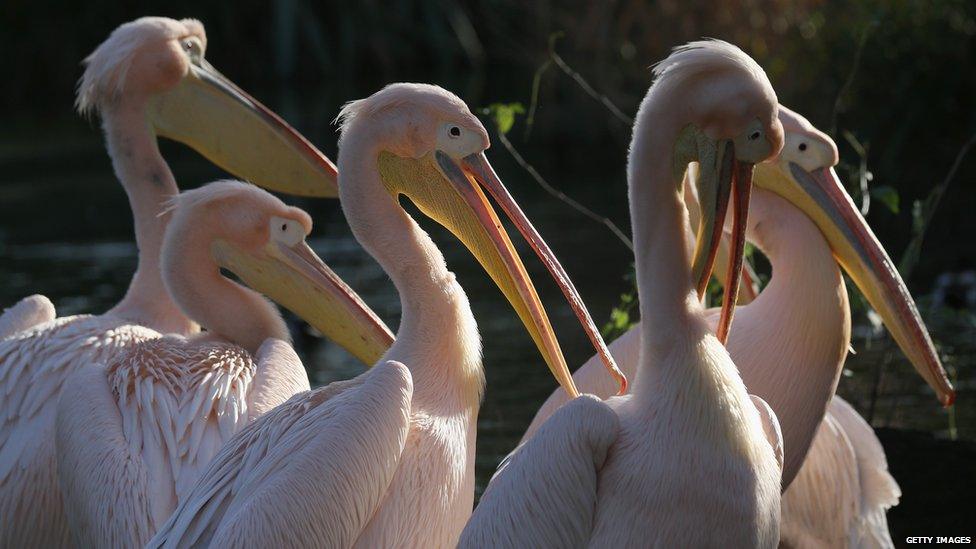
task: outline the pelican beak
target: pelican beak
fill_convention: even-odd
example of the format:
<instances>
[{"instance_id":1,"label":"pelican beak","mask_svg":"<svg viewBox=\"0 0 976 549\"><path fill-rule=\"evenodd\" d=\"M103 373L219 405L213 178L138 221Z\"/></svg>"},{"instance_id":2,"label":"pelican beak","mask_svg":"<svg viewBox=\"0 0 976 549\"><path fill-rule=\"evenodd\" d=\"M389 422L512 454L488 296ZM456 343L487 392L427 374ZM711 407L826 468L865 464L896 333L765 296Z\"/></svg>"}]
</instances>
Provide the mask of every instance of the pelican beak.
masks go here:
<instances>
[{"instance_id":1,"label":"pelican beak","mask_svg":"<svg viewBox=\"0 0 976 549\"><path fill-rule=\"evenodd\" d=\"M211 251L218 264L236 275L241 281L294 313L369 367L378 361L394 341L394 336L382 321L343 280L326 265L303 240L290 246L280 242L271 242L258 254L241 250L226 241L218 240L213 243Z\"/></svg>"},{"instance_id":2,"label":"pelican beak","mask_svg":"<svg viewBox=\"0 0 976 549\"><path fill-rule=\"evenodd\" d=\"M313 145L276 114L235 85L204 60L190 65L188 73L175 88L152 98L147 110L149 120L157 134L186 144L228 172L267 189L293 195L334 198L338 196L336 166Z\"/></svg>"},{"instance_id":3,"label":"pelican beak","mask_svg":"<svg viewBox=\"0 0 976 549\"><path fill-rule=\"evenodd\" d=\"M408 196L420 211L452 232L473 254L515 309L557 381L572 398L579 395L545 310L518 254L481 187L502 186L493 173L485 173L485 168L491 169L486 159L473 157L455 159L440 150L419 158L403 158L388 152L379 153L378 164L381 178L392 196ZM542 240L531 228L530 224L519 211L510 215L517 226L523 226L535 235L528 242L535 249ZM555 280L565 292L575 293L566 280ZM548 249L536 253L547 255Z\"/></svg>"},{"instance_id":4,"label":"pelican beak","mask_svg":"<svg viewBox=\"0 0 976 549\"><path fill-rule=\"evenodd\" d=\"M714 146L703 147L699 157L700 175L698 182L698 195L701 202L701 220L697 236L692 271L699 298L703 296L713 269L722 237L725 216L731 199L733 212L732 229L729 239L729 257L725 273L723 301L716 335L722 343L726 343L733 316L743 269L743 262L747 216L752 185L753 163L736 160L734 143L730 140L721 140Z\"/></svg>"},{"instance_id":5,"label":"pelican beak","mask_svg":"<svg viewBox=\"0 0 976 549\"><path fill-rule=\"evenodd\" d=\"M699 175L697 162L689 165L685 174L684 187L685 204L689 215L689 224L693 231L701 225L701 211L695 186ZM749 260L744 259L737 305L746 305L755 300L759 292L759 278ZM731 258L730 242L727 234L723 233L716 252L714 263L714 272L725 273L728 269ZM719 283L723 283L724 279L716 278Z\"/></svg>"},{"instance_id":6,"label":"pelican beak","mask_svg":"<svg viewBox=\"0 0 976 549\"><path fill-rule=\"evenodd\" d=\"M627 377L618 367L571 279L546 243L541 237L503 184L482 152L465 157L461 163L464 170L472 176L474 180L487 190L520 232L556 281L584 329L591 342L610 374L619 383L618 395L626 394L628 385Z\"/></svg>"},{"instance_id":7,"label":"pelican beak","mask_svg":"<svg viewBox=\"0 0 976 549\"><path fill-rule=\"evenodd\" d=\"M815 223L827 239L837 260L880 316L895 340L919 373L934 390L943 406L950 406L955 398L955 392L942 366L936 349L908 290L893 263L839 181L832 167L808 171L793 162L782 168L771 165L762 165L758 170L757 184L782 196L805 212Z\"/></svg>"}]
</instances>

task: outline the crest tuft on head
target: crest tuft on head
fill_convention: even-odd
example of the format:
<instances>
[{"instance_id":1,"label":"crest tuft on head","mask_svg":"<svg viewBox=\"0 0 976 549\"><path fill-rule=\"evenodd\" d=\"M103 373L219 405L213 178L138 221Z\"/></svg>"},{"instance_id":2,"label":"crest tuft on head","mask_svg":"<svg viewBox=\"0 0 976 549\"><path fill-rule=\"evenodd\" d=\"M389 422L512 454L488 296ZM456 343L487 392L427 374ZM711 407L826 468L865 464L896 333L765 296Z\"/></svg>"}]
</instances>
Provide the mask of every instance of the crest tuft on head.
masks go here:
<instances>
[{"instance_id":1,"label":"crest tuft on head","mask_svg":"<svg viewBox=\"0 0 976 549\"><path fill-rule=\"evenodd\" d=\"M138 51L145 44L155 40L161 41L175 39L190 34L198 36L205 47L206 38L203 26L197 19L184 19L180 21L162 17L143 17L133 21L122 24L83 61L85 72L78 82L75 105L80 114L88 116L104 102L114 100L123 93L127 74Z\"/></svg>"}]
</instances>

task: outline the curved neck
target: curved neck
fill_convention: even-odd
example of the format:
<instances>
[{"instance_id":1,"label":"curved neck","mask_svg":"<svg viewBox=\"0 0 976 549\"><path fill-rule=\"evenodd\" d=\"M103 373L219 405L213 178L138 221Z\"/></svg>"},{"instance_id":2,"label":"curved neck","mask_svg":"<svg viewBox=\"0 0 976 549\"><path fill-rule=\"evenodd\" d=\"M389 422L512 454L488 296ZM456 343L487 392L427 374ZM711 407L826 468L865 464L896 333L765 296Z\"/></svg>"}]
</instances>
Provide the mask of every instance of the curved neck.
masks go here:
<instances>
[{"instance_id":1,"label":"curved neck","mask_svg":"<svg viewBox=\"0 0 976 549\"><path fill-rule=\"evenodd\" d=\"M846 289L839 268L823 235L808 217L782 198L758 189L752 203L760 201L750 223L756 227L750 237L769 259L772 266L772 279L752 304L738 310L736 324L731 333L728 348L750 393L761 397L770 405L779 419L786 450L784 479L791 478L802 462L836 388L850 341L850 316Z\"/></svg>"},{"instance_id":2,"label":"curved neck","mask_svg":"<svg viewBox=\"0 0 976 549\"><path fill-rule=\"evenodd\" d=\"M628 168L629 196L635 252L635 265L640 304L642 339L642 352L635 383L635 392L651 370L671 361L662 360L678 345L704 338L708 328L704 325L691 274L691 261L685 228L688 224L686 211L683 205L679 182L674 180L672 173L673 144L681 128L669 113L655 107L656 94L651 92L642 103L634 129ZM654 120L654 128L649 128L650 120Z\"/></svg>"},{"instance_id":3,"label":"curved neck","mask_svg":"<svg viewBox=\"0 0 976 549\"><path fill-rule=\"evenodd\" d=\"M484 377L481 361L481 344L475 320L465 293L447 267L442 254L430 238L387 191L380 178L377 167L378 150L369 144L378 142L367 128L354 127L346 130L339 151L340 195L343 210L356 238L380 264L392 280L400 295L402 315L396 340L383 359L400 361L409 368L414 379L414 406L420 406L430 413L453 413L461 409L476 411L483 391Z\"/></svg>"},{"instance_id":4,"label":"curved neck","mask_svg":"<svg viewBox=\"0 0 976 549\"><path fill-rule=\"evenodd\" d=\"M276 338L290 343L289 332L277 308L262 295L224 277L209 250L210 239L201 239L189 228L173 225L169 230L163 249L163 278L173 300L188 316L215 335L241 346L254 355L262 343L269 338Z\"/></svg>"},{"instance_id":5,"label":"curved neck","mask_svg":"<svg viewBox=\"0 0 976 549\"><path fill-rule=\"evenodd\" d=\"M160 254L163 235L170 216L160 214L164 209L164 203L179 192L172 173L160 154L155 135L145 118L145 101L127 101L102 109L103 126L114 171L127 194L133 215L138 255L138 265L125 296L109 313L162 332L186 334L196 331L196 326L177 308L164 288L160 272Z\"/></svg>"}]
</instances>

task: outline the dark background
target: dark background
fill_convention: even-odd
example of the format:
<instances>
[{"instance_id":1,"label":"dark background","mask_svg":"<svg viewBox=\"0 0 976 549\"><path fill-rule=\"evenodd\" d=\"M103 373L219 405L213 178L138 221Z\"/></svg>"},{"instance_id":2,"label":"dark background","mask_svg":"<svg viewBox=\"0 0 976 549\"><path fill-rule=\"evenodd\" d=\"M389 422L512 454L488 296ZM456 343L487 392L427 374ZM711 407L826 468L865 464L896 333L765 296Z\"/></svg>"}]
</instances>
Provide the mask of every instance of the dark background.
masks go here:
<instances>
[{"instance_id":1,"label":"dark background","mask_svg":"<svg viewBox=\"0 0 976 549\"><path fill-rule=\"evenodd\" d=\"M473 108L516 102L530 106L534 73L549 59L550 36L562 32L554 50L591 86L630 117L651 81L650 66L675 46L702 37L722 38L740 46L765 68L782 101L836 139L843 159L837 171L859 205L863 202L859 177L870 171L868 222L897 263L920 224L913 211L944 180L967 141L976 133L976 1L744 1L470 2L390 0L340 3L294 0L266 3L242 1L69 2L6 0L0 10L0 51L3 55L0 105L0 307L37 290L52 296L61 313L101 312L122 294L134 264L130 217L123 193L113 178L97 123L77 117L72 108L81 60L123 22L145 15L199 18L205 25L209 42L206 56L219 70L280 113L334 159L336 135L332 121L344 101L365 96L392 81L437 83L459 94ZM972 403L976 357L976 310L966 302L966 285L950 288L946 299L932 298L939 276L973 271L976 260L976 158L963 158L928 226L918 265L905 275L960 392L955 412L942 411L890 341L869 329L861 303L852 294L857 336L840 390L878 430L905 496L889 516L896 544L909 535L973 535L969 499L974 483L976 408ZM624 170L630 127L552 64L539 78L538 110L530 134L522 116L507 136L552 184L612 220L629 233ZM538 359L525 335L457 244L426 222L470 295L484 340L488 392L479 427L479 490L501 456L510 450L553 383L543 369L521 365ZM576 281L599 324L605 319L629 286L630 253L605 229L547 197L497 143L488 155ZM395 328L399 305L386 279L350 241L336 203L304 201L316 219L317 249ZM163 152L184 189L223 175L184 147L164 143ZM315 365L319 356L336 357L299 337L303 354L317 383L343 376ZM570 365L579 364L592 353L577 332L570 331L563 344ZM557 329L572 330L572 317L548 305ZM537 282L546 303L558 303L558 292ZM529 265L539 282L543 269Z\"/></svg>"},{"instance_id":2,"label":"dark background","mask_svg":"<svg viewBox=\"0 0 976 549\"><path fill-rule=\"evenodd\" d=\"M90 133L89 124L72 114L73 87L81 73L80 61L121 22L149 14L202 19L209 38L208 60L238 83L284 111L302 111L295 123L308 133L326 135L318 144L328 153L335 152L329 124L344 100L361 97L392 81L423 81L445 84L475 108L494 102L529 102L533 72L547 59L548 39L552 32L564 32L556 51L597 89L631 116L650 81L649 65L665 56L671 47L699 37L721 37L742 47L763 65L783 102L835 137L846 164L858 165L859 159L842 135L847 130L867 148L866 162L876 185L891 186L900 194L900 212L874 207L869 221L896 258L910 237L912 204L944 177L961 146L976 130L974 51L976 5L965 0L928 2L895 1L615 2L534 2L364 1L341 3L288 0L273 3L168 1L164 2L55 2L7 0L0 15L4 76L0 83L0 103L6 106L0 136L21 140L29 151L31 139L48 139L49 131ZM528 144L519 143L522 131L512 135L542 170L554 162L599 163L611 185L621 182L629 127L612 117L556 68L550 68L541 81L539 114ZM976 233L976 196L971 185L976 163L964 162L929 229L929 247L910 283L922 284L946 269L973 268L976 239L965 237ZM601 148L596 157L574 153L594 143ZM620 208L610 214L626 228L625 210ZM561 188L572 190L577 180L559 181Z\"/></svg>"}]
</instances>

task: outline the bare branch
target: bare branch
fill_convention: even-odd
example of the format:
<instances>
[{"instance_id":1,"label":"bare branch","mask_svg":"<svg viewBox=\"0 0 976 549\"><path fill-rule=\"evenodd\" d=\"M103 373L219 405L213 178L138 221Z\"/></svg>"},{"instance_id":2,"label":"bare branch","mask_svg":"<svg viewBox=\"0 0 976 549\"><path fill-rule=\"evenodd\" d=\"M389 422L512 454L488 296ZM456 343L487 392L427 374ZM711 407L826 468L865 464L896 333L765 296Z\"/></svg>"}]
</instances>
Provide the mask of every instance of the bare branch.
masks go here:
<instances>
[{"instance_id":1,"label":"bare branch","mask_svg":"<svg viewBox=\"0 0 976 549\"><path fill-rule=\"evenodd\" d=\"M830 135L836 136L837 126L837 120L843 100L852 86L859 68L863 52L871 29L876 23L868 23L862 31L852 65L851 69L846 80L839 90L835 100L831 116L831 124Z\"/></svg>"},{"instance_id":2,"label":"bare branch","mask_svg":"<svg viewBox=\"0 0 976 549\"><path fill-rule=\"evenodd\" d=\"M976 134L973 134L963 145L959 151L949 171L943 181L934 187L921 205L920 218L916 219L914 225L915 233L904 253L899 267L902 277L907 278L915 267L919 258L925 233L939 204L951 182L955 177L962 162L976 144Z\"/></svg>"},{"instance_id":3,"label":"bare branch","mask_svg":"<svg viewBox=\"0 0 976 549\"><path fill-rule=\"evenodd\" d=\"M604 225L625 245L633 252L634 248L632 242L621 229L608 218L598 214L571 198L548 183L534 167L526 161L510 142L505 134L497 131L499 140L520 166L529 173L536 182L547 192L589 218Z\"/></svg>"},{"instance_id":4,"label":"bare branch","mask_svg":"<svg viewBox=\"0 0 976 549\"><path fill-rule=\"evenodd\" d=\"M611 114L624 124L629 126L633 125L633 119L625 114L605 95L598 92L585 80L581 74L571 68L555 50L555 44L562 35L562 33L554 33L549 40L549 54L551 59L560 69L577 83L587 94L600 103L611 112Z\"/></svg>"}]
</instances>

